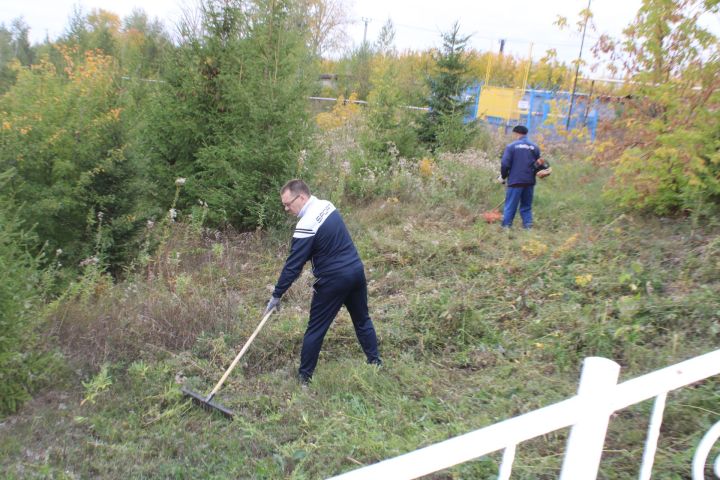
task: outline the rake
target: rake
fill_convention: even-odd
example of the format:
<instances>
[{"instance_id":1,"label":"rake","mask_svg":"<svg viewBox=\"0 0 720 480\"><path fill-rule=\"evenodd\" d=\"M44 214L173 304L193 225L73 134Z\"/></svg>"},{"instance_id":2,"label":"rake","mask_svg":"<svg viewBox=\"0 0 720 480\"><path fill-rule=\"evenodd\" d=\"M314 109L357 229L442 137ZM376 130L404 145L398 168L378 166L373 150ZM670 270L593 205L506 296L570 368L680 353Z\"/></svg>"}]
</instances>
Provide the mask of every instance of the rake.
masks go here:
<instances>
[{"instance_id":1,"label":"rake","mask_svg":"<svg viewBox=\"0 0 720 480\"><path fill-rule=\"evenodd\" d=\"M226 371L210 393L206 396L197 393L182 387L181 390L184 395L191 398L194 403L209 411L216 411L220 413L228 419L233 419L234 413L226 407L213 401L213 398L220 389L231 372L245 353L253 341L273 312L277 308L273 308L266 312L261 321Z\"/></svg>"}]
</instances>

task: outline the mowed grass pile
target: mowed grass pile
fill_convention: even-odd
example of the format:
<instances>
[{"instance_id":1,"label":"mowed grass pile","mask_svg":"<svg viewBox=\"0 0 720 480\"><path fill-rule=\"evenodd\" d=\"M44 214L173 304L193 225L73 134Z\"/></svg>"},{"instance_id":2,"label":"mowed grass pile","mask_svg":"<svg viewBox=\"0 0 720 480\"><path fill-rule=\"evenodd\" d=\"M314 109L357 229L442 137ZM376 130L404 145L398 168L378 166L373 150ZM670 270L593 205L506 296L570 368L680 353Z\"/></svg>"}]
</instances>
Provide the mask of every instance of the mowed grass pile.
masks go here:
<instances>
[{"instance_id":1,"label":"mowed grass pile","mask_svg":"<svg viewBox=\"0 0 720 480\"><path fill-rule=\"evenodd\" d=\"M700 226L686 219L651 219L619 213L602 199L603 171L565 154L553 159L554 174L535 189L536 228L528 233L516 228L509 234L480 216L503 200L503 188L493 183L497 167L481 152L470 152L419 165L403 163L387 175L368 177L346 185L319 182L315 192L339 205L363 258L369 282L370 305L386 366L379 370L366 364L344 309L328 334L311 389L301 389L294 379L312 289L309 267L284 298L282 311L273 316L216 398L238 414L232 423L193 406L180 393L181 382L202 393L210 390L258 323L286 254L292 227L244 234L201 231L188 224L174 224L169 240L148 266L137 269L121 283L95 282L86 285L86 294L54 305L49 323L68 360L55 385L0 425L1 476L5 478L323 478L425 446L567 398L575 393L583 357L598 355L620 362L624 380L716 348L720 329L720 236L717 222ZM717 380L709 380L669 395L655 466L657 478L688 478L695 444L719 416ZM620 412L612 418L599 478L637 478L651 401ZM557 478L568 430L520 444L512 476L519 479ZM494 454L430 476L437 479L495 477L501 456Z\"/></svg>"}]
</instances>

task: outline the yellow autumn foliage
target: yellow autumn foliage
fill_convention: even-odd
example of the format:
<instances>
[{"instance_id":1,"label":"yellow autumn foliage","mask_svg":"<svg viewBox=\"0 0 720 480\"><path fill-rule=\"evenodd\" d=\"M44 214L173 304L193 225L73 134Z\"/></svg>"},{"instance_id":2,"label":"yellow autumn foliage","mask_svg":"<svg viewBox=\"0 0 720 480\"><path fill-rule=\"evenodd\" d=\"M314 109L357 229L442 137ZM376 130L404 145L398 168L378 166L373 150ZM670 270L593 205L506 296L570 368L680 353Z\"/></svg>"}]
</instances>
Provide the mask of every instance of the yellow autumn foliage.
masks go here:
<instances>
[{"instance_id":1,"label":"yellow autumn foliage","mask_svg":"<svg viewBox=\"0 0 720 480\"><path fill-rule=\"evenodd\" d=\"M338 97L334 106L330 112L321 112L316 117L316 122L321 129L327 131L339 128L345 125L357 117L360 113L360 106L357 102L357 95L353 92L347 100L342 96Z\"/></svg>"}]
</instances>

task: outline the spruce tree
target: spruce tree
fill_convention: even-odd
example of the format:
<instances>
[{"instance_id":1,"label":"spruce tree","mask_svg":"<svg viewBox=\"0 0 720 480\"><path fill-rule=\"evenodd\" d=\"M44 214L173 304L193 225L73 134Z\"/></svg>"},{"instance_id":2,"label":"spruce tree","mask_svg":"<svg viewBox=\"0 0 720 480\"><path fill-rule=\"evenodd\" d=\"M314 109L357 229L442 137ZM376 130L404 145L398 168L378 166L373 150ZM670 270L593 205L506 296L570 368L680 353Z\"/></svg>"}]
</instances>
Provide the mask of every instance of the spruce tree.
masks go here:
<instances>
[{"instance_id":1,"label":"spruce tree","mask_svg":"<svg viewBox=\"0 0 720 480\"><path fill-rule=\"evenodd\" d=\"M210 206L209 219L217 224L228 223L241 228L253 227L266 221L267 212L276 211L277 187L296 172L298 155L309 139L306 103L314 73L297 3L288 0L222 1L207 0L203 5L200 25L184 25L180 46L168 71L167 84L163 86L150 116L145 141L155 173L156 192L165 192L165 201L170 198L174 177L187 177L184 198L180 199L180 209L199 200Z\"/></svg>"},{"instance_id":2,"label":"spruce tree","mask_svg":"<svg viewBox=\"0 0 720 480\"><path fill-rule=\"evenodd\" d=\"M38 257L30 252L38 241L22 219L21 213L13 198L0 196L0 274L3 280L0 284L0 352L0 418L15 411L27 400L42 376L43 369L48 367L42 361L45 354L40 349L36 332L39 318L37 308L41 292L38 287L40 274ZM13 168L0 172L0 191L7 191L10 181L16 173Z\"/></svg>"},{"instance_id":3,"label":"spruce tree","mask_svg":"<svg viewBox=\"0 0 720 480\"><path fill-rule=\"evenodd\" d=\"M430 110L420 123L419 138L433 150L445 142L448 137L455 138L459 133L460 143L464 143L462 139L470 136L465 134L468 127L464 126L463 121L468 102L462 95L469 84L468 72L469 66L465 51L470 36L461 36L459 32L460 25L456 22L450 31L442 34L443 46L434 56L436 64L436 73L428 77L427 81L430 91L428 102ZM464 145L453 145L454 149L461 149Z\"/></svg>"}]
</instances>

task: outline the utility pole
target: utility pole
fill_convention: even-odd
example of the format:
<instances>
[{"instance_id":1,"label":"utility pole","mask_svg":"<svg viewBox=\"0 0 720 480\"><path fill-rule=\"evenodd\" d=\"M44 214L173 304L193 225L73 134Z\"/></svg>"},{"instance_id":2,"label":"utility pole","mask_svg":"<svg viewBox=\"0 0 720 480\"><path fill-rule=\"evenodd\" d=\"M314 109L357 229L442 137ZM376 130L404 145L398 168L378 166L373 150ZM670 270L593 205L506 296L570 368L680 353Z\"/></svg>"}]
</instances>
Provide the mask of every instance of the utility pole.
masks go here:
<instances>
[{"instance_id":1,"label":"utility pole","mask_svg":"<svg viewBox=\"0 0 720 480\"><path fill-rule=\"evenodd\" d=\"M366 45L366 40L368 23L372 19L363 17L361 19L364 23L364 28L363 43L363 47L367 46Z\"/></svg>"},{"instance_id":2,"label":"utility pole","mask_svg":"<svg viewBox=\"0 0 720 480\"><path fill-rule=\"evenodd\" d=\"M504 39L500 39L500 47L499 54L502 55L504 51L504 48L506 40Z\"/></svg>"},{"instance_id":3,"label":"utility pole","mask_svg":"<svg viewBox=\"0 0 720 480\"><path fill-rule=\"evenodd\" d=\"M581 59L584 43L587 24L589 18L590 12L590 6L592 0L588 0L588 5L587 9L583 28L581 44L577 63L576 70L571 96L571 100L568 113L566 124L566 130L569 130L572 111L573 110L574 98L576 91L577 83L579 72Z\"/></svg>"}]
</instances>

